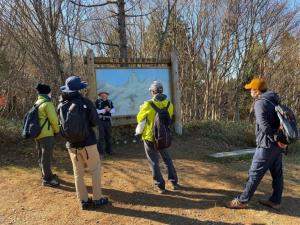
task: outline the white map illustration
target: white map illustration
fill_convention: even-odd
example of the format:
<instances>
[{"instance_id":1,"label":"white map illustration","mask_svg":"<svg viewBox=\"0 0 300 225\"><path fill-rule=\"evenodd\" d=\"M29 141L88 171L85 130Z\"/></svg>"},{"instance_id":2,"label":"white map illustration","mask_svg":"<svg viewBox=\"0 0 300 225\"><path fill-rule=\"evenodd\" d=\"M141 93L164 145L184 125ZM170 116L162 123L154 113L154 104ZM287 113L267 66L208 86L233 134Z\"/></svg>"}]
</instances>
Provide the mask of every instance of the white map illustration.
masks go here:
<instances>
[{"instance_id":1,"label":"white map illustration","mask_svg":"<svg viewBox=\"0 0 300 225\"><path fill-rule=\"evenodd\" d=\"M101 68L96 70L97 94L101 89L110 93L108 97L113 103L117 113L113 115L120 116L136 115L139 110L139 106L145 101L151 100L151 95L149 91L149 88L153 80L156 80L162 82L164 87L164 92L168 97L168 99L171 99L170 92L170 84L169 69L165 68L154 69L152 68L138 68L130 69L132 68L116 69Z\"/></svg>"}]
</instances>

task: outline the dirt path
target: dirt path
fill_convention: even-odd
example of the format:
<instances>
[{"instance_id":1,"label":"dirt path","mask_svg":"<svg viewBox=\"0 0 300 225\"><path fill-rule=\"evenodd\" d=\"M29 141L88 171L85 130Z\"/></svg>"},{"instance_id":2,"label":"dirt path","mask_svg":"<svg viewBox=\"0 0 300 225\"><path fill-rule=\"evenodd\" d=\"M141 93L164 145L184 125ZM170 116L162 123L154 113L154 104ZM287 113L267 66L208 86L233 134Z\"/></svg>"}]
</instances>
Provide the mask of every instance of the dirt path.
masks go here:
<instances>
[{"instance_id":1,"label":"dirt path","mask_svg":"<svg viewBox=\"0 0 300 225\"><path fill-rule=\"evenodd\" d=\"M257 203L258 199L269 194L271 190L271 178L269 174L265 177L248 209L242 210L230 210L223 207L223 202L237 195L242 188L247 177L247 171L250 163L250 159L218 162L211 161L205 158L206 153L211 150L204 144L199 147L199 143L191 141L184 145L183 139L174 143L172 152L182 188L176 191L169 191L163 195L157 194L153 189L151 174L141 145L130 145L116 148L117 156L103 159L103 192L113 203L97 211L81 211L76 199L70 160L65 150L61 149L56 150L55 157L55 171L62 180L62 186L58 189L41 187L40 175L35 162L35 154L28 149L15 153L11 150L6 154L1 154L0 181L0 224L42 224L46 225L59 224L217 224L221 225L232 224L282 224L293 225L300 224L300 175L299 155L294 154L286 158L285 169L285 188L282 208L280 212L267 209ZM91 184L90 176L86 176L87 184ZM207 143L208 146L214 147L212 143Z\"/></svg>"}]
</instances>

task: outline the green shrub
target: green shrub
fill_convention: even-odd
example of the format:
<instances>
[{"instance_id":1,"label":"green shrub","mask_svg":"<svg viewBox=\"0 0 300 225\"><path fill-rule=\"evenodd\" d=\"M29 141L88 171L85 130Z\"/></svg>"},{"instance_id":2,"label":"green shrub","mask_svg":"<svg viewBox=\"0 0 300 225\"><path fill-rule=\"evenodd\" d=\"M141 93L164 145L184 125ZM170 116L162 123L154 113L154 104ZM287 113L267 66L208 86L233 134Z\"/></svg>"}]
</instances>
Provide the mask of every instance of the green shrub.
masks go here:
<instances>
[{"instance_id":1,"label":"green shrub","mask_svg":"<svg viewBox=\"0 0 300 225\"><path fill-rule=\"evenodd\" d=\"M247 122L243 122L221 121L195 121L187 123L184 127L185 134L191 136L189 135L200 137L204 137L221 141L234 146L255 146L255 142L254 125Z\"/></svg>"},{"instance_id":2,"label":"green shrub","mask_svg":"<svg viewBox=\"0 0 300 225\"><path fill-rule=\"evenodd\" d=\"M2 118L0 118L0 145L2 149L8 144L13 144L11 143L17 144L23 142L23 140L21 136L22 125L20 121L10 120Z\"/></svg>"}]
</instances>

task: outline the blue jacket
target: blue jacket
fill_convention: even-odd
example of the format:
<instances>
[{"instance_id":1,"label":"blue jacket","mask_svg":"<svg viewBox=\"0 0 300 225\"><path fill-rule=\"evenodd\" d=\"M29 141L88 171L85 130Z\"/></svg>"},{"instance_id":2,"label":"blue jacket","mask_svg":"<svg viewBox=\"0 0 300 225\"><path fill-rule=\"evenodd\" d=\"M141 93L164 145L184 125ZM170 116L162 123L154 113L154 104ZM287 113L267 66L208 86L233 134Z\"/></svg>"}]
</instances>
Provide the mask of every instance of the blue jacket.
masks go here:
<instances>
[{"instance_id":1,"label":"blue jacket","mask_svg":"<svg viewBox=\"0 0 300 225\"><path fill-rule=\"evenodd\" d=\"M280 122L275 111L275 107L269 101L271 101L273 104L278 105L280 102L279 96L275 93L270 91L267 91L258 97L255 102L255 106L254 111L255 109L256 125L256 141L257 147L264 148L272 148L276 146L277 146L275 141L274 139L274 135L278 129L280 125ZM264 100L266 99L270 100L268 101Z\"/></svg>"}]
</instances>

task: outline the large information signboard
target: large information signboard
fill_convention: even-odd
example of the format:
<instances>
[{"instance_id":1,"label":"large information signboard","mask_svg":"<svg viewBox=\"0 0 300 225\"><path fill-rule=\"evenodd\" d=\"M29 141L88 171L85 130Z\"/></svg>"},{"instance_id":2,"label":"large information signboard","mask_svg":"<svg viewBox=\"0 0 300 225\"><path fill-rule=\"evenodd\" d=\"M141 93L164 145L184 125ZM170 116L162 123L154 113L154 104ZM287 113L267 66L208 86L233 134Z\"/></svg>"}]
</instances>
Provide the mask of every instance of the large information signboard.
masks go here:
<instances>
[{"instance_id":1,"label":"large information signboard","mask_svg":"<svg viewBox=\"0 0 300 225\"><path fill-rule=\"evenodd\" d=\"M97 93L102 90L110 92L109 98L113 101L116 111L115 116L132 116L136 115L139 110L139 106L145 101L150 100L152 96L151 95L149 89L151 83L155 80L162 82L164 87L164 92L168 97L169 100L172 100L171 91L170 73L169 68L96 68L96 85Z\"/></svg>"},{"instance_id":2,"label":"large information signboard","mask_svg":"<svg viewBox=\"0 0 300 225\"><path fill-rule=\"evenodd\" d=\"M87 74L88 86L87 91L88 96L91 100L95 101L98 96L99 91L106 91L110 93L109 97L113 102L117 113L113 116L112 125L115 126L120 126L136 124L136 114L138 113L140 105L152 98L149 88L152 82L155 80L162 82L164 87L164 93L173 104L174 106L174 124L175 130L178 134L182 134L181 101L181 94L179 81L178 62L177 52L174 48L171 53L171 57L163 59L139 58L141 59L131 58L126 59L120 58L94 57L93 50L89 49L84 60L87 65Z\"/></svg>"}]
</instances>

